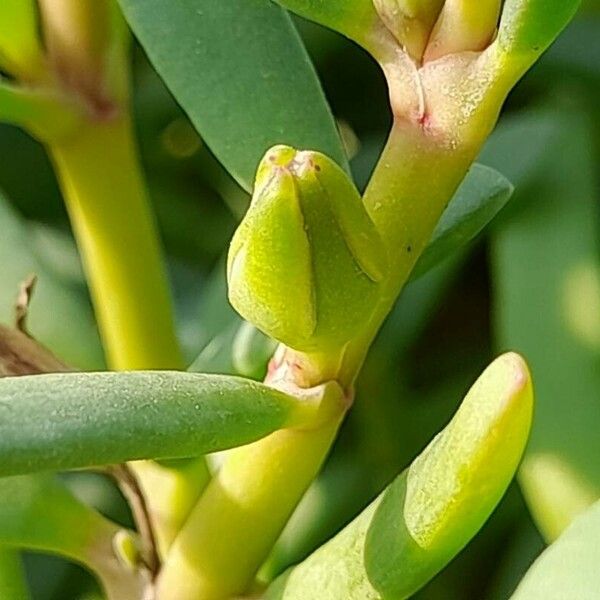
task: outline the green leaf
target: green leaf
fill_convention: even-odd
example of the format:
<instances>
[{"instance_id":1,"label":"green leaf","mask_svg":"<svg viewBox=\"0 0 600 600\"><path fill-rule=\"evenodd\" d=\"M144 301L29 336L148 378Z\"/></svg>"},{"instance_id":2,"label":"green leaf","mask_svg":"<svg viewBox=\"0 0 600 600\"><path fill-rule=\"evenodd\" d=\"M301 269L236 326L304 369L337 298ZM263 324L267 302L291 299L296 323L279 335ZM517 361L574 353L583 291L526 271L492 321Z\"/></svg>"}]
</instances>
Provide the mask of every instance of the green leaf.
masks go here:
<instances>
[{"instance_id":1,"label":"green leaf","mask_svg":"<svg viewBox=\"0 0 600 600\"><path fill-rule=\"evenodd\" d=\"M481 527L505 492L517 467L526 443L532 417L533 402L530 378L524 361L515 354L506 354L492 363L471 389L451 422L377 500L339 534L297 567L276 580L267 593L267 599L374 600L382 597L401 600L410 596L426 583L456 555Z\"/></svg>"},{"instance_id":2,"label":"green leaf","mask_svg":"<svg viewBox=\"0 0 600 600\"><path fill-rule=\"evenodd\" d=\"M37 475L4 478L0 479L0 543L7 546L63 555L86 566L97 574L110 598L137 598L141 592L141 583L134 574L126 571L119 562L113 550L116 536L127 537L135 544L133 534L119 527L76 498L51 475Z\"/></svg>"},{"instance_id":3,"label":"green leaf","mask_svg":"<svg viewBox=\"0 0 600 600\"><path fill-rule=\"evenodd\" d=\"M600 587L600 542L600 502L595 504L581 516L577 518L561 537L544 552L532 566L511 598L513 600L563 600L569 598L580 600L596 600Z\"/></svg>"},{"instance_id":4,"label":"green leaf","mask_svg":"<svg viewBox=\"0 0 600 600\"><path fill-rule=\"evenodd\" d=\"M371 0L274 0L279 4L301 16L344 34L351 39L357 42L369 50L373 48L375 30L378 26L382 26L378 15Z\"/></svg>"},{"instance_id":5,"label":"green leaf","mask_svg":"<svg viewBox=\"0 0 600 600\"><path fill-rule=\"evenodd\" d=\"M420 258L411 275L412 280L418 278L476 237L494 218L505 207L513 192L513 187L508 180L494 169L475 164L444 212L432 236L430 243Z\"/></svg>"},{"instance_id":6,"label":"green leaf","mask_svg":"<svg viewBox=\"0 0 600 600\"><path fill-rule=\"evenodd\" d=\"M245 321L237 330L232 346L232 361L237 373L246 377L262 380L266 374L267 365L273 354L277 346L276 342Z\"/></svg>"},{"instance_id":7,"label":"green leaf","mask_svg":"<svg viewBox=\"0 0 600 600\"><path fill-rule=\"evenodd\" d=\"M49 348L62 360L77 367L92 369L101 367L103 363L101 347L89 302L78 290L68 285L41 261L37 258L30 235L25 224L12 209L0 190L0 291L0 322L12 323L14 316L14 305L19 285L31 273L38 275L38 281L29 312L28 325L33 336Z\"/></svg>"},{"instance_id":8,"label":"green leaf","mask_svg":"<svg viewBox=\"0 0 600 600\"><path fill-rule=\"evenodd\" d=\"M12 549L4 548L0 548L0 597L7 598L14 600L27 600L31 597L28 592L25 579L25 575L19 554Z\"/></svg>"},{"instance_id":9,"label":"green leaf","mask_svg":"<svg viewBox=\"0 0 600 600\"><path fill-rule=\"evenodd\" d=\"M79 559L85 555L87 550L94 542L93 536L99 525L102 529L110 524L98 514L78 501L61 485L53 477L46 475L0 478L0 542L4 545L54 552ZM119 529L112 525L113 534Z\"/></svg>"},{"instance_id":10,"label":"green leaf","mask_svg":"<svg viewBox=\"0 0 600 600\"><path fill-rule=\"evenodd\" d=\"M251 189L257 165L267 149L281 142L299 148L319 150L330 156L341 165L347 166L340 138L313 67L289 16L284 11L267 0L177 0L120 0L125 16L155 67L216 156L244 188Z\"/></svg>"},{"instance_id":11,"label":"green leaf","mask_svg":"<svg viewBox=\"0 0 600 600\"><path fill-rule=\"evenodd\" d=\"M44 375L0 379L0 475L20 474L34 471L70 469L124 462L128 460L152 458L160 459L192 457L249 443L281 428L305 422L313 417L316 405L310 392L305 400L300 401L263 385L240 378L171 372L133 372L129 373L81 373Z\"/></svg>"},{"instance_id":12,"label":"green leaf","mask_svg":"<svg viewBox=\"0 0 600 600\"><path fill-rule=\"evenodd\" d=\"M550 45L574 16L582 0L507 0L504 4L503 13L499 30L498 41L500 47L503 51L517 55L531 56L531 63Z\"/></svg>"},{"instance_id":13,"label":"green leaf","mask_svg":"<svg viewBox=\"0 0 600 600\"><path fill-rule=\"evenodd\" d=\"M503 169L508 161L518 163L529 154L539 154L538 143L544 150L539 163L520 189L512 205L520 208L494 238L493 257L496 332L499 347L514 347L526 355L535 374L537 394L544 400L539 403L530 443L521 471L520 480L525 496L538 526L548 541L555 539L574 517L600 497L600 424L598 348L595 344L598 315L593 312L600 302L597 291L598 257L598 213L594 146L587 121L562 110L516 118L499 131L498 143L493 141L486 153L486 160Z\"/></svg>"}]
</instances>

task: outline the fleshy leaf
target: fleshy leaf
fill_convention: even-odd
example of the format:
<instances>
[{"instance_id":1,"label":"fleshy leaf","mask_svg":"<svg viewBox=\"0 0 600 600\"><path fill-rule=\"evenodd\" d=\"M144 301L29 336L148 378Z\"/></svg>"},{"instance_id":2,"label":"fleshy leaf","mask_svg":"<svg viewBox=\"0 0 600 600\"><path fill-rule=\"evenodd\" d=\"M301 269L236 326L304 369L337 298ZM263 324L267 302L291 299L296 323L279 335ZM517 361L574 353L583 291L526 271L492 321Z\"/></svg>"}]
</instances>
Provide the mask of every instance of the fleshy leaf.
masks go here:
<instances>
[{"instance_id":1,"label":"fleshy leaf","mask_svg":"<svg viewBox=\"0 0 600 600\"><path fill-rule=\"evenodd\" d=\"M544 402L540 403L520 477L525 497L537 524L546 539L552 541L573 518L600 496L600 413L598 399L600 384L597 349L593 347L595 316L590 313L598 303L593 282L598 264L597 196L594 145L587 120L563 111L526 114L506 121L486 151L485 160L506 172L518 185L516 203L522 208L493 235L496 329L498 345L517 347L525 353L537 378L537 389ZM530 177L525 179L521 166L535 155L539 164L529 167ZM561 349L549 353L548 348Z\"/></svg>"},{"instance_id":2,"label":"fleshy leaf","mask_svg":"<svg viewBox=\"0 0 600 600\"><path fill-rule=\"evenodd\" d=\"M597 502L582 515L576 519L563 535L540 556L527 573L515 593L511 596L511 600L563 600L569 598L581 600L593 600L598 597L598 590L600 590L600 543L600 502Z\"/></svg>"},{"instance_id":3,"label":"fleshy leaf","mask_svg":"<svg viewBox=\"0 0 600 600\"><path fill-rule=\"evenodd\" d=\"M280 8L268 1L210 0L120 0L125 16L153 64L212 151L242 186L249 190L259 161L268 148L279 143L317 149L332 157L340 164L346 166L346 157L334 122L313 67L289 16Z\"/></svg>"},{"instance_id":4,"label":"fleshy leaf","mask_svg":"<svg viewBox=\"0 0 600 600\"><path fill-rule=\"evenodd\" d=\"M530 378L526 365L517 354L505 354L490 365L470 390L454 418L404 473L400 475L376 501L338 535L297 567L276 580L266 595L268 599L298 600L311 597L327 600L375 600L382 597L401 600L410 596L425 584L449 562L480 529L506 490L516 470L526 443L532 419L533 397Z\"/></svg>"},{"instance_id":5,"label":"fleshy leaf","mask_svg":"<svg viewBox=\"0 0 600 600\"><path fill-rule=\"evenodd\" d=\"M532 65L537 59L552 43L573 17L582 0L506 0L504 6L498 34L497 43L501 51L507 55L508 64L513 66L518 77Z\"/></svg>"},{"instance_id":6,"label":"fleshy leaf","mask_svg":"<svg viewBox=\"0 0 600 600\"><path fill-rule=\"evenodd\" d=\"M427 247L421 256L411 275L412 281L431 269L477 236L507 204L513 192L513 188L510 182L494 169L475 164L444 212Z\"/></svg>"},{"instance_id":7,"label":"fleshy leaf","mask_svg":"<svg viewBox=\"0 0 600 600\"><path fill-rule=\"evenodd\" d=\"M0 379L0 475L20 474L35 471L70 469L124 462L128 460L152 458L185 458L242 445L256 440L280 428L310 421L317 407L310 393L303 402L263 385L240 378L171 372L132 372L128 373L77 373L30 376Z\"/></svg>"}]
</instances>

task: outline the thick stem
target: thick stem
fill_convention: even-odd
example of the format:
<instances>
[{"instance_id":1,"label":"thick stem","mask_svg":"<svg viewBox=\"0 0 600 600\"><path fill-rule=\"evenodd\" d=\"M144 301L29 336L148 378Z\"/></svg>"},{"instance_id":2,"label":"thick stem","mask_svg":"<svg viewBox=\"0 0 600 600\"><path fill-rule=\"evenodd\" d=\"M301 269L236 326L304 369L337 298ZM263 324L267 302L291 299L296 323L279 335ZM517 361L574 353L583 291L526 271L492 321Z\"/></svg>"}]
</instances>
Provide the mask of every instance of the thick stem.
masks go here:
<instances>
[{"instance_id":1,"label":"thick stem","mask_svg":"<svg viewBox=\"0 0 600 600\"><path fill-rule=\"evenodd\" d=\"M104 122L86 121L77 133L56 143L50 147L73 227L82 255L109 364L113 368L119 370L183 368L183 361L175 332L171 301L155 223L148 201L138 163L130 120L126 115ZM181 526L210 476L202 458L194 470L187 469L188 478L176 469L169 481L168 472L163 474L168 483L157 487L145 480L143 468L138 475L152 516L157 536L166 546L174 537L173 529ZM176 501L183 496L185 501Z\"/></svg>"},{"instance_id":2,"label":"thick stem","mask_svg":"<svg viewBox=\"0 0 600 600\"><path fill-rule=\"evenodd\" d=\"M221 470L211 483L174 544L159 580L159 597L180 600L223 598L246 591L259 567L327 455L343 416L318 431L283 431L230 454ZM276 369L270 373L270 380L287 379L300 387L310 387L329 380L337 381L349 393L371 343L429 239L444 209L462 180L475 155L477 145L452 148L426 133L420 123L416 124L400 119L395 125L365 197L367 209L380 232L389 251L392 276L385 287L375 314L359 336L337 356L311 355L280 349L274 361Z\"/></svg>"},{"instance_id":3,"label":"thick stem","mask_svg":"<svg viewBox=\"0 0 600 600\"><path fill-rule=\"evenodd\" d=\"M384 288L377 308L363 332L348 345L338 379L346 386L351 385L360 370L370 346L381 325L389 313L416 263L427 244L444 210L465 176L479 149L479 143L452 149L427 134L419 125L398 119L394 124L387 144L370 181L363 200L388 249L390 264L390 276Z\"/></svg>"},{"instance_id":4,"label":"thick stem","mask_svg":"<svg viewBox=\"0 0 600 600\"><path fill-rule=\"evenodd\" d=\"M111 367L119 369L181 368L182 360L176 337L166 276L154 223L139 170L128 117L121 117L105 123L87 122L78 133L50 147L75 234L83 256L102 336Z\"/></svg>"},{"instance_id":5,"label":"thick stem","mask_svg":"<svg viewBox=\"0 0 600 600\"><path fill-rule=\"evenodd\" d=\"M17 550L2 547L0 550L0 597L15 600L27 600L31 597L28 591L23 568L19 554Z\"/></svg>"},{"instance_id":6,"label":"thick stem","mask_svg":"<svg viewBox=\"0 0 600 600\"><path fill-rule=\"evenodd\" d=\"M343 415L339 415L323 426L314 430L281 430L260 441L230 452L224 465L205 491L181 533L175 541L159 576L158 597L162 600L218 600L235 596L245 591L278 537L300 499L318 472L335 437Z\"/></svg>"}]
</instances>

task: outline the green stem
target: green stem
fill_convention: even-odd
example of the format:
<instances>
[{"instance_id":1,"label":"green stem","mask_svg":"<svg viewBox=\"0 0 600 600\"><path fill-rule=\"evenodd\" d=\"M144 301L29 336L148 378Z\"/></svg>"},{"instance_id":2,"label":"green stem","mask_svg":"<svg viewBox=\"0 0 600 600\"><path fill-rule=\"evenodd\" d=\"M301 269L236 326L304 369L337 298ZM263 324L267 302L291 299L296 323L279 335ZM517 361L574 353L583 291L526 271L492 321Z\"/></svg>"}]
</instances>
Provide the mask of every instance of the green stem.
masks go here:
<instances>
[{"instance_id":1,"label":"green stem","mask_svg":"<svg viewBox=\"0 0 600 600\"><path fill-rule=\"evenodd\" d=\"M420 256L426 247L443 212L465 176L476 155L485 136L485 132L470 144L450 150L436 138L428 136L418 125L400 119L395 122L386 145L363 198L366 208L385 242L389 253L390 274L374 314L362 333L353 340L346 349L338 380L350 386L358 374L373 340L382 324L392 308Z\"/></svg>"},{"instance_id":2,"label":"green stem","mask_svg":"<svg viewBox=\"0 0 600 600\"><path fill-rule=\"evenodd\" d=\"M167 600L215 600L232 597L244 592L277 539L301 497L317 474L335 437L343 415L338 416L316 430L282 430L256 443L231 451L223 467L210 483L172 547L159 578L158 597Z\"/></svg>"},{"instance_id":3,"label":"green stem","mask_svg":"<svg viewBox=\"0 0 600 600\"><path fill-rule=\"evenodd\" d=\"M155 224L141 176L129 116L121 116L105 122L86 121L75 135L61 139L50 147L75 234L82 253L109 365L118 370L155 369L180 369L184 365L175 331L170 295ZM138 465L137 473L151 513L160 549L164 553L191 510L209 476L204 460L198 459L194 467L163 469L149 465ZM156 487L156 477L146 476L161 469L161 484Z\"/></svg>"},{"instance_id":4,"label":"green stem","mask_svg":"<svg viewBox=\"0 0 600 600\"><path fill-rule=\"evenodd\" d=\"M65 99L52 90L35 89L20 87L5 81L0 77L0 121L6 122L26 128L39 139L49 139L59 137L73 130L79 124L79 118L76 112L69 106L65 104Z\"/></svg>"},{"instance_id":5,"label":"green stem","mask_svg":"<svg viewBox=\"0 0 600 600\"><path fill-rule=\"evenodd\" d=\"M13 600L28 600L30 597L28 590L24 571L18 551L6 548L0 548L0 597Z\"/></svg>"},{"instance_id":6,"label":"green stem","mask_svg":"<svg viewBox=\"0 0 600 600\"><path fill-rule=\"evenodd\" d=\"M174 331L174 323L166 276L154 223L139 170L128 117L122 117L106 122L87 122L77 133L50 146L76 238L82 252L103 340L111 367L117 369L182 368L182 359Z\"/></svg>"},{"instance_id":7,"label":"green stem","mask_svg":"<svg viewBox=\"0 0 600 600\"><path fill-rule=\"evenodd\" d=\"M186 600L200 597L206 600L227 597L245 592L297 504L324 461L343 418L341 414L321 430L308 432L282 431L229 455L223 467L210 484L172 548L160 578L159 592L171 594L158 597ZM274 362L282 369L281 376L299 387L309 387L331 380L338 381L350 396L353 384L373 339L426 245L444 209L462 180L475 155L475 147L450 150L436 139L428 137L419 126L400 120L395 124L365 197L365 203L388 248L393 276L386 285L374 317L365 327L363 333L344 350L342 356L309 355L289 350L280 350Z\"/></svg>"}]
</instances>

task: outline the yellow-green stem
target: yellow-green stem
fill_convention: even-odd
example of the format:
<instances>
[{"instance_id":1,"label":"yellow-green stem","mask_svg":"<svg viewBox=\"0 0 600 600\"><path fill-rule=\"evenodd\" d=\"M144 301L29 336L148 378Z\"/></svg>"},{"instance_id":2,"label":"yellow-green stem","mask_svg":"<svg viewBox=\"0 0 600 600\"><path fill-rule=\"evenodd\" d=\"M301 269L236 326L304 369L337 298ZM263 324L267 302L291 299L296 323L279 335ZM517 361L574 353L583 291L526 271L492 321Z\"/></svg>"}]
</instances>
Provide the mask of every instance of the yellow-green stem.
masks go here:
<instances>
[{"instance_id":1,"label":"yellow-green stem","mask_svg":"<svg viewBox=\"0 0 600 600\"><path fill-rule=\"evenodd\" d=\"M247 591L253 577L327 455L344 414L324 428L313 431L283 431L229 454L221 470L212 481L173 546L160 578L159 599L180 600L224 598ZM389 250L392 276L385 288L373 319L365 325L362 333L338 356L311 355L280 349L274 362L286 371L286 377L300 387L315 386L327 380L336 380L351 396L352 387L373 338L388 313L430 237L444 209L462 180L477 151L477 145L452 149L425 134L420 126L401 120L395 124L365 197L365 203Z\"/></svg>"},{"instance_id":2,"label":"yellow-green stem","mask_svg":"<svg viewBox=\"0 0 600 600\"><path fill-rule=\"evenodd\" d=\"M381 325L389 313L421 254L425 249L442 214L467 172L486 136L484 129L472 143L451 150L436 138L428 136L419 125L401 119L395 122L385 148L363 198L364 204L388 248L391 274L384 288L377 308L370 321L346 349L338 380L347 386L351 385L358 374L370 346Z\"/></svg>"},{"instance_id":3,"label":"yellow-green stem","mask_svg":"<svg viewBox=\"0 0 600 600\"><path fill-rule=\"evenodd\" d=\"M115 369L182 368L182 360L178 343L175 337L171 303L155 225L139 170L129 119L124 116L104 122L87 122L73 135L50 146L76 238L81 249L104 344L110 366Z\"/></svg>"},{"instance_id":4,"label":"yellow-green stem","mask_svg":"<svg viewBox=\"0 0 600 600\"><path fill-rule=\"evenodd\" d=\"M175 332L170 295L155 224L141 175L129 116L123 115L104 122L87 121L72 135L50 146L74 231L81 251L110 368L119 370L183 368L183 361ZM149 507L160 549L164 553L188 515L209 477L208 470L203 459L198 459L195 467L164 469L150 464L138 469L138 477ZM153 485L157 478L146 475L157 471L161 471L161 485Z\"/></svg>"},{"instance_id":5,"label":"yellow-green stem","mask_svg":"<svg viewBox=\"0 0 600 600\"><path fill-rule=\"evenodd\" d=\"M343 415L340 415L316 430L281 430L260 441L230 452L224 465L210 483L172 547L159 579L158 596L161 600L217 600L233 597L244 592L280 534L295 507L320 468L335 437Z\"/></svg>"}]
</instances>

